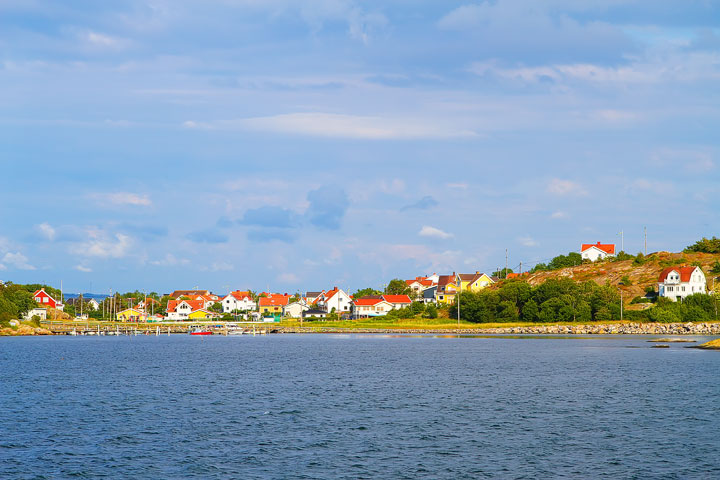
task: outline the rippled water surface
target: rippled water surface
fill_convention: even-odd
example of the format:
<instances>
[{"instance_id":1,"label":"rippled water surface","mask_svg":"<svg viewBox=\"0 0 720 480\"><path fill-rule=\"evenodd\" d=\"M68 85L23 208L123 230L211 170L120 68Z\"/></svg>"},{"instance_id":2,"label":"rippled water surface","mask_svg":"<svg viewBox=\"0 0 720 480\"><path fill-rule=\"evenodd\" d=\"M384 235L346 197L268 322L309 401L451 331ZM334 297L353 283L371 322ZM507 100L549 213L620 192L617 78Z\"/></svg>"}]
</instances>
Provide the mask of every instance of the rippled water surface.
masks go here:
<instances>
[{"instance_id":1,"label":"rippled water surface","mask_svg":"<svg viewBox=\"0 0 720 480\"><path fill-rule=\"evenodd\" d=\"M144 479L175 478L319 478L323 479L354 478L720 478L720 352L686 349L687 344L672 344L669 349L652 349L647 337L555 338L454 338L411 336L272 335L260 337L54 337L0 338L0 478L121 478Z\"/></svg>"}]
</instances>

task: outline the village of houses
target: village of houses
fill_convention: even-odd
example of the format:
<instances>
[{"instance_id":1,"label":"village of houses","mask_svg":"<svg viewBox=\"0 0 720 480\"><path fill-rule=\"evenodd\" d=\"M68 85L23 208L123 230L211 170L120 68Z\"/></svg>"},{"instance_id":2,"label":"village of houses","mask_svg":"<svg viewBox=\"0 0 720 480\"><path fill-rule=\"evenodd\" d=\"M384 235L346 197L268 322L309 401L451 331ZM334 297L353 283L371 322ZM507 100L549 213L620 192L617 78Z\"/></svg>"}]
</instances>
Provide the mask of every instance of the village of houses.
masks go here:
<instances>
[{"instance_id":1,"label":"village of houses","mask_svg":"<svg viewBox=\"0 0 720 480\"><path fill-rule=\"evenodd\" d=\"M248 291L237 290L224 295L217 295L208 290L177 290L170 293L164 316L153 311L160 302L150 297L139 299L134 305L111 309L107 318L125 322L192 321L205 321L231 317L236 320L253 321L278 321L284 318L324 320L330 315L335 315L339 318L365 318L383 316L391 311L410 306L412 302L422 302L427 304L448 305L454 303L457 292L478 292L502 279L477 271L473 273L434 274L405 280L407 294L385 294L369 295L356 298L340 288L307 292L303 295L296 294L263 292L258 294ZM658 295L676 301L694 293L706 293L706 279L702 269L692 266L665 267L658 279ZM27 317L38 316L45 320L48 307L63 311L64 305L61 299L54 298L41 288L33 294L39 307L28 312ZM582 244L580 252L584 261L595 262L615 255L615 245L598 243L592 244ZM98 309L102 306L94 298L82 302L85 308ZM508 273L506 279L518 278L526 273ZM76 297L67 302L77 301Z\"/></svg>"}]
</instances>

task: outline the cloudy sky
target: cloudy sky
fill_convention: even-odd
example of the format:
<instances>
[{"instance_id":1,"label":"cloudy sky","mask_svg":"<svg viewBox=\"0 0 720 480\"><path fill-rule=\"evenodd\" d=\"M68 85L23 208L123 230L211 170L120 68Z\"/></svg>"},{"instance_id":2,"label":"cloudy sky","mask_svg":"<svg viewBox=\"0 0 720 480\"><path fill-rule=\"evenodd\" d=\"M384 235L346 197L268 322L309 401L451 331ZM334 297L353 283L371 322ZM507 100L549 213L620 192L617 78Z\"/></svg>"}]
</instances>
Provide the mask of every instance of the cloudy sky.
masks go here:
<instances>
[{"instance_id":1,"label":"cloudy sky","mask_svg":"<svg viewBox=\"0 0 720 480\"><path fill-rule=\"evenodd\" d=\"M380 286L389 279L438 272L489 270L504 265L506 247L513 269L577 249L582 242L620 242L619 231L625 231L625 249L634 253L643 249L643 226L648 226L648 250L679 250L702 236L718 235L720 183L720 3L708 1L536 1L175 0L75 1L0 0L0 279L65 285L65 291L166 290L199 286L221 292L233 287L287 291Z\"/></svg>"}]
</instances>

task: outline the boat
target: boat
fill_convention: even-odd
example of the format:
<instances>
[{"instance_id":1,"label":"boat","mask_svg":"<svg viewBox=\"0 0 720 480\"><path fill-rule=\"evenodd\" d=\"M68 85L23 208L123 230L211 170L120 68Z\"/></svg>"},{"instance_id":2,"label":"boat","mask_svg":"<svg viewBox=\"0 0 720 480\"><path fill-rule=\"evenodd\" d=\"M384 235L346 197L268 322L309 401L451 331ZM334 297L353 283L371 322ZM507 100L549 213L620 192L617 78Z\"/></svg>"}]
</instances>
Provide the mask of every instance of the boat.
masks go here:
<instances>
[{"instance_id":1,"label":"boat","mask_svg":"<svg viewBox=\"0 0 720 480\"><path fill-rule=\"evenodd\" d=\"M190 332L190 335L212 335L212 331L199 328L196 328Z\"/></svg>"}]
</instances>

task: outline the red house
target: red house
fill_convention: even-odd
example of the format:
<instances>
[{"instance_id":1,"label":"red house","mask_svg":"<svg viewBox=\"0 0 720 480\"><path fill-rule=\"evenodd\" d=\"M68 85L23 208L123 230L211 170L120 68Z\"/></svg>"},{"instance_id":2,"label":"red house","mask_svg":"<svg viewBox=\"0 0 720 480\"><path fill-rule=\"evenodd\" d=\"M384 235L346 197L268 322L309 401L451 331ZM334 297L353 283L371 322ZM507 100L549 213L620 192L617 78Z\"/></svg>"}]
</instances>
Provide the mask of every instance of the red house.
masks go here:
<instances>
[{"instance_id":1,"label":"red house","mask_svg":"<svg viewBox=\"0 0 720 480\"><path fill-rule=\"evenodd\" d=\"M62 311L64 306L61 302L56 300L50 295L42 288L33 294L34 300L39 304L44 307L53 308Z\"/></svg>"}]
</instances>

